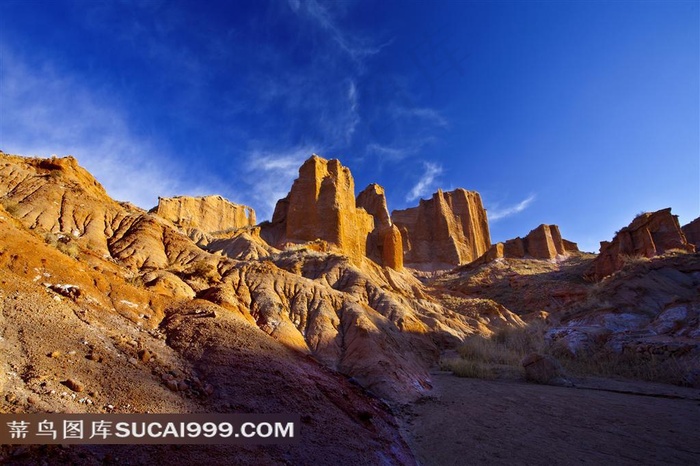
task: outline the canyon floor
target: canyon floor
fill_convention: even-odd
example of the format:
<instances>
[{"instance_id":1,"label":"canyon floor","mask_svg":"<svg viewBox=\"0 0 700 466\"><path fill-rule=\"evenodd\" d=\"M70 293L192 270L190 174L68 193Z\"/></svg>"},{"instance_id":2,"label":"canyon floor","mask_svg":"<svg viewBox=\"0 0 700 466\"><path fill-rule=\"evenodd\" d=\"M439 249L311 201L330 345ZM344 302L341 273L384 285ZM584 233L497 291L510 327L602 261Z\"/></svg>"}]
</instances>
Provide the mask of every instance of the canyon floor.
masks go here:
<instances>
[{"instance_id":1,"label":"canyon floor","mask_svg":"<svg viewBox=\"0 0 700 466\"><path fill-rule=\"evenodd\" d=\"M403 433L421 465L502 464L613 464L619 465L658 464L700 464L700 439L697 428L700 423L700 390L645 382L594 378L578 380L575 388L538 385L516 380L482 380L457 377L447 372L433 372L432 379L435 387L432 395L402 409L400 417Z\"/></svg>"}]
</instances>

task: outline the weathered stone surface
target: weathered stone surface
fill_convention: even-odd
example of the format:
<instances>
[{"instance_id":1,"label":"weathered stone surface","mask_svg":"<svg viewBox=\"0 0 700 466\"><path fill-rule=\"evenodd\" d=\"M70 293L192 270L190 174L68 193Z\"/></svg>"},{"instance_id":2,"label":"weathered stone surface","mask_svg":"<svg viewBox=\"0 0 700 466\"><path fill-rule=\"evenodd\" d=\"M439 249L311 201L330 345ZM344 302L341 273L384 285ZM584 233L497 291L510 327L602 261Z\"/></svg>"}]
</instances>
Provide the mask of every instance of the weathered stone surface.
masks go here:
<instances>
[{"instance_id":1,"label":"weathered stone surface","mask_svg":"<svg viewBox=\"0 0 700 466\"><path fill-rule=\"evenodd\" d=\"M380 231L380 246L382 253L382 265L389 267L395 270L401 270L403 267L403 243L400 231L395 225L393 225Z\"/></svg>"},{"instance_id":2,"label":"weathered stone surface","mask_svg":"<svg viewBox=\"0 0 700 466\"><path fill-rule=\"evenodd\" d=\"M279 201L276 207L271 224L263 229L263 238L267 239L274 238L271 232L278 228L283 237L276 238L276 245L286 242L307 242L321 239L331 244L357 262L366 255L366 243L368 235L374 230L374 218L363 209L357 208L354 191L354 181L349 169L335 159L327 160L314 154L299 169L299 176L295 181L287 197Z\"/></svg>"},{"instance_id":3,"label":"weathered stone surface","mask_svg":"<svg viewBox=\"0 0 700 466\"><path fill-rule=\"evenodd\" d=\"M382 229L386 228L392 225L387 206L385 192L384 188L377 184L370 184L357 196L356 205L358 208L362 208L375 218L375 228Z\"/></svg>"},{"instance_id":4,"label":"weathered stone surface","mask_svg":"<svg viewBox=\"0 0 700 466\"><path fill-rule=\"evenodd\" d=\"M392 224L387 207L384 189L376 184L371 184L358 195L356 203L358 208L362 208L374 217L374 229L367 238L367 257L385 266L398 270L403 269L403 243L399 229Z\"/></svg>"},{"instance_id":5,"label":"weathered stone surface","mask_svg":"<svg viewBox=\"0 0 700 466\"><path fill-rule=\"evenodd\" d=\"M491 245L487 217L479 194L461 189L448 192L439 191L429 200L421 200L418 207L392 211L391 219L401 232L404 244L404 261L418 268L449 268L453 266L470 262L485 253Z\"/></svg>"},{"instance_id":6,"label":"weathered stone surface","mask_svg":"<svg viewBox=\"0 0 700 466\"><path fill-rule=\"evenodd\" d=\"M557 225L547 225L543 224L532 230L524 239L519 237L505 241L505 243L497 243L491 246L488 252L478 259L477 263L485 263L500 258L514 258L521 259L525 258L546 259L552 259L558 256L565 256L572 252L579 252L576 243L562 239L561 234Z\"/></svg>"},{"instance_id":7,"label":"weathered stone surface","mask_svg":"<svg viewBox=\"0 0 700 466\"><path fill-rule=\"evenodd\" d=\"M217 195L200 197L181 196L170 198L159 198L158 206L151 210L161 217L166 219L185 230L196 229L206 233L211 233L229 230L234 230L244 227L256 225L255 211L249 206L235 204Z\"/></svg>"},{"instance_id":8,"label":"weathered stone surface","mask_svg":"<svg viewBox=\"0 0 700 466\"><path fill-rule=\"evenodd\" d=\"M696 250L700 252L700 217L699 217L682 227L682 230L685 236L688 243L695 246Z\"/></svg>"},{"instance_id":9,"label":"weathered stone surface","mask_svg":"<svg viewBox=\"0 0 700 466\"><path fill-rule=\"evenodd\" d=\"M677 216L671 214L671 207L656 212L639 214L630 225L620 230L615 236L612 242L602 241L599 255L593 263L586 275L592 279L599 280L622 268L627 258L632 257L643 257L650 258L672 249L677 249L689 252L695 252L695 247L687 242L684 234L680 227Z\"/></svg>"}]
</instances>

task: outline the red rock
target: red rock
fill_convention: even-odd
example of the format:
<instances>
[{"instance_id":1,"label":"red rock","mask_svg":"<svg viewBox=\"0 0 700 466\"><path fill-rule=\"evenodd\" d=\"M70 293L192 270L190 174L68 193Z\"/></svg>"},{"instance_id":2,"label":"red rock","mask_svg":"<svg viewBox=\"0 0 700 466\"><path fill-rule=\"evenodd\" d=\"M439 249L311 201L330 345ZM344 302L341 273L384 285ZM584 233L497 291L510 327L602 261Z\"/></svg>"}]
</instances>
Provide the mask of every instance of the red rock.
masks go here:
<instances>
[{"instance_id":1,"label":"red rock","mask_svg":"<svg viewBox=\"0 0 700 466\"><path fill-rule=\"evenodd\" d=\"M671 207L651 213L642 213L635 218L630 225L617 232L612 242L602 241L599 256L595 259L586 275L591 279L599 280L622 268L626 258L637 256L651 258L672 249L678 249L694 253L695 247L687 242L684 234L680 227L677 216L671 214Z\"/></svg>"},{"instance_id":2,"label":"red rock","mask_svg":"<svg viewBox=\"0 0 700 466\"><path fill-rule=\"evenodd\" d=\"M210 233L227 230L232 230L255 225L256 221L254 210L248 206L235 204L217 195L213 196L196 197L182 196L171 198L159 198L158 206L153 209L154 213L172 222L183 229L197 229L205 233Z\"/></svg>"},{"instance_id":3,"label":"red rock","mask_svg":"<svg viewBox=\"0 0 700 466\"><path fill-rule=\"evenodd\" d=\"M485 263L500 258L519 258L552 259L560 255L567 255L571 252L578 252L577 244L561 238L560 230L557 225L548 225L542 224L533 230L524 238L519 237L505 241L505 243L499 243L492 245L488 252L478 259L480 263Z\"/></svg>"},{"instance_id":4,"label":"red rock","mask_svg":"<svg viewBox=\"0 0 700 466\"><path fill-rule=\"evenodd\" d=\"M486 211L483 207L480 195L460 188L449 192L437 191L430 200L421 200L418 207L392 211L391 219L401 232L404 244L404 261L418 267L445 268L470 262L485 253L491 246Z\"/></svg>"},{"instance_id":5,"label":"red rock","mask_svg":"<svg viewBox=\"0 0 700 466\"><path fill-rule=\"evenodd\" d=\"M367 236L374 230L374 218L363 209L355 206L354 181L349 169L336 160L326 160L314 154L302 166L288 196L278 202L270 225L264 228L263 237L267 239L274 238L276 246L287 242L305 242L319 240L327 241L357 262L365 256Z\"/></svg>"},{"instance_id":6,"label":"red rock","mask_svg":"<svg viewBox=\"0 0 700 466\"><path fill-rule=\"evenodd\" d=\"M685 236L688 243L694 245L696 248L696 250L700 250L700 216L694 220L681 228Z\"/></svg>"},{"instance_id":7,"label":"red rock","mask_svg":"<svg viewBox=\"0 0 700 466\"><path fill-rule=\"evenodd\" d=\"M356 206L363 209L373 216L375 228L367 238L367 257L385 266L398 270L403 269L403 243L400 230L392 224L387 207L384 189L376 184L371 184L357 196Z\"/></svg>"}]
</instances>

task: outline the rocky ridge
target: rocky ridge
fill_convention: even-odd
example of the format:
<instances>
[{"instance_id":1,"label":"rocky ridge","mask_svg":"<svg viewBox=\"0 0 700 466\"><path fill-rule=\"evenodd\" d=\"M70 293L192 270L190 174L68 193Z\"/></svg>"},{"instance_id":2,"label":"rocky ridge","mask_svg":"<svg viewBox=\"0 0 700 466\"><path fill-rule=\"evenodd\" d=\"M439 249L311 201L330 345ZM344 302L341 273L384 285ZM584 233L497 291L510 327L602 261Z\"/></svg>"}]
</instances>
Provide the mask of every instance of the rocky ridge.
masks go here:
<instances>
[{"instance_id":1,"label":"rocky ridge","mask_svg":"<svg viewBox=\"0 0 700 466\"><path fill-rule=\"evenodd\" d=\"M602 241L599 254L586 275L592 279L599 280L621 269L627 260L631 258L640 257L650 258L674 249L690 252L695 252L695 247L688 243L678 221L678 217L671 213L671 207L659 211L641 213L627 226L618 231L612 241Z\"/></svg>"}]
</instances>

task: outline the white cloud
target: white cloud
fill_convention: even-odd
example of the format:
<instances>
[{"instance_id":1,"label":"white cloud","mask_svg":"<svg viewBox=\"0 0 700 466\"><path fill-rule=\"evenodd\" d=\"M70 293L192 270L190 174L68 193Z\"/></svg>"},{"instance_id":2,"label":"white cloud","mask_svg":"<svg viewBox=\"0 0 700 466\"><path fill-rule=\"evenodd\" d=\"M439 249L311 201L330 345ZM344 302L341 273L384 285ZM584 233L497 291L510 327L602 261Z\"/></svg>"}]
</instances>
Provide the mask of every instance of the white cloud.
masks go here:
<instances>
[{"instance_id":1,"label":"white cloud","mask_svg":"<svg viewBox=\"0 0 700 466\"><path fill-rule=\"evenodd\" d=\"M247 174L249 195L254 205L258 221L270 219L277 201L285 197L291 189L292 182L297 178L299 169L303 162L312 155L313 149L309 147L298 147L289 151L272 151L254 150L247 158L244 167Z\"/></svg>"},{"instance_id":2,"label":"white cloud","mask_svg":"<svg viewBox=\"0 0 700 466\"><path fill-rule=\"evenodd\" d=\"M440 127L448 127L448 122L438 111L431 108L423 107L405 107L396 105L392 105L389 110L391 114L394 118L419 119Z\"/></svg>"},{"instance_id":3,"label":"white cloud","mask_svg":"<svg viewBox=\"0 0 700 466\"><path fill-rule=\"evenodd\" d=\"M199 179L197 185L181 182L178 168L158 144L146 137L136 135L130 127L124 111L114 104L113 99L90 90L83 84L59 71L50 62L31 69L5 46L0 46L3 63L3 75L0 81L0 148L8 153L43 156L58 155L72 155L103 184L108 193L116 199L129 201L143 208L153 207L157 202L157 197L179 194L193 194L203 191L202 186L211 184Z\"/></svg>"},{"instance_id":4,"label":"white cloud","mask_svg":"<svg viewBox=\"0 0 700 466\"><path fill-rule=\"evenodd\" d=\"M416 184L412 188L406 197L406 201L413 201L433 192L435 179L442 173L443 169L438 164L427 162L423 162L424 172L422 176Z\"/></svg>"},{"instance_id":5,"label":"white cloud","mask_svg":"<svg viewBox=\"0 0 700 466\"><path fill-rule=\"evenodd\" d=\"M488 213L488 217L489 221L494 222L499 220L516 214L528 208L530 204L534 201L536 197L535 195L532 195L517 204L503 208L498 208L498 204L494 209L487 209Z\"/></svg>"},{"instance_id":6,"label":"white cloud","mask_svg":"<svg viewBox=\"0 0 700 466\"><path fill-rule=\"evenodd\" d=\"M322 29L326 30L343 51L344 51L354 60L358 62L367 57L378 53L385 47L392 43L393 39L379 45L373 45L366 40L352 35L341 29L336 23L335 19L327 7L315 0L287 0L291 8L297 15L303 15L309 18L318 24Z\"/></svg>"}]
</instances>

